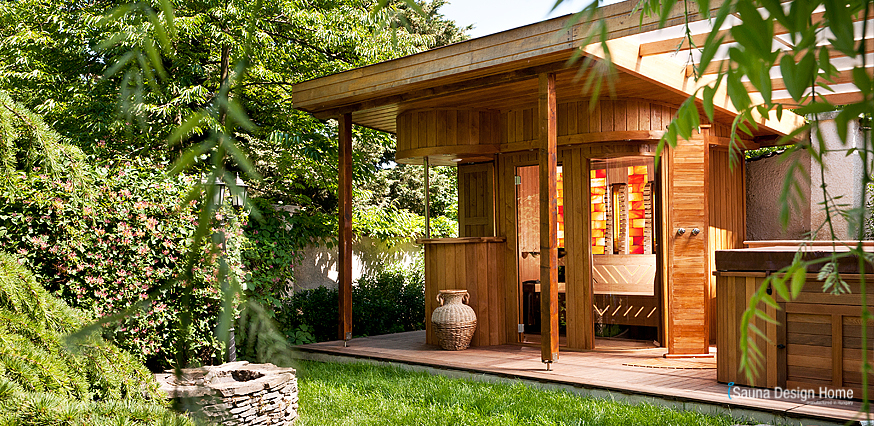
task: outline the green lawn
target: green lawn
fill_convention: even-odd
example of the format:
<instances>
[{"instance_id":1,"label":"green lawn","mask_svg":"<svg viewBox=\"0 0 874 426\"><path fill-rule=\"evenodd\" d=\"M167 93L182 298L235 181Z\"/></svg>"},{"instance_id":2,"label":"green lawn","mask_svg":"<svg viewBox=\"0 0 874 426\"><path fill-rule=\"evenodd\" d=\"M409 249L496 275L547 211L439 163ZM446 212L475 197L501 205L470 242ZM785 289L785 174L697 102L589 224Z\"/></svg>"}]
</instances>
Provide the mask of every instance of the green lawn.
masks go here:
<instances>
[{"instance_id":1,"label":"green lawn","mask_svg":"<svg viewBox=\"0 0 874 426\"><path fill-rule=\"evenodd\" d=\"M345 425L494 425L498 426L529 425L672 425L731 425L745 422L726 416L712 416L663 408L647 404L633 405L600 399L582 397L563 391L544 391L522 384L492 384L405 371L397 368L379 367L363 364L340 364L301 362L297 365L300 393L300 426Z\"/></svg>"}]
</instances>

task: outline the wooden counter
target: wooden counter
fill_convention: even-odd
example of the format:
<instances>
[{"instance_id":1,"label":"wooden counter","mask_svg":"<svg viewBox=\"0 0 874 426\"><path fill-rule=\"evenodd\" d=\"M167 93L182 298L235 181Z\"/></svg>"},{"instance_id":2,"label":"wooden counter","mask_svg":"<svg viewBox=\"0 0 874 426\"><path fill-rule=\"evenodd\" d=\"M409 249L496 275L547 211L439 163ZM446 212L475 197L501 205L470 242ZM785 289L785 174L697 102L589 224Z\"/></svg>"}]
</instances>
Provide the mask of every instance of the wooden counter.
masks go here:
<instances>
[{"instance_id":1,"label":"wooden counter","mask_svg":"<svg viewBox=\"0 0 874 426\"><path fill-rule=\"evenodd\" d=\"M468 290L470 297L469 305L473 308L477 316L477 328L471 342L471 346L499 345L507 342L507 328L504 311L503 268L504 258L503 253L505 241L504 237L465 237L467 238L420 239L415 242L425 246L425 318L427 334L426 340L427 344L437 344L436 337L432 329L430 319L433 311L438 305L436 298L439 290L454 289Z\"/></svg>"}]
</instances>

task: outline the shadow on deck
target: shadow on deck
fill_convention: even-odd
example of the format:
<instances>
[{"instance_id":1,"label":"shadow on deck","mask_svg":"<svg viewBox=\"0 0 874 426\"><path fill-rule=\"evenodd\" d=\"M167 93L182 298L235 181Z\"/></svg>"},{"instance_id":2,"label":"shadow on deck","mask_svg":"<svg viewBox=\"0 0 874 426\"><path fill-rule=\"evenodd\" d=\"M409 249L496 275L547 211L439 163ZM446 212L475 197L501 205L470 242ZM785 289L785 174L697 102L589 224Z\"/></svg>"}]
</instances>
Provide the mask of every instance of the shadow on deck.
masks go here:
<instances>
[{"instance_id":1,"label":"shadow on deck","mask_svg":"<svg viewBox=\"0 0 874 426\"><path fill-rule=\"evenodd\" d=\"M297 356L301 359L335 362L367 362L388 363L410 369L458 377L466 377L479 380L519 380L547 387L558 387L583 395L608 398L633 403L645 402L685 410L693 410L705 413L722 413L768 423L841 424L859 418L860 402L820 398L818 394L804 399L775 398L774 388L765 396L761 390L738 388L730 400L728 385L717 383L715 359L692 359L664 360L665 348L631 349L619 342L605 349L581 352L564 350L550 372L542 365L538 346L504 345L472 348L462 351L444 351L435 346L426 344L424 331L410 332L354 339L345 348L342 341L325 342L298 346Z\"/></svg>"}]
</instances>

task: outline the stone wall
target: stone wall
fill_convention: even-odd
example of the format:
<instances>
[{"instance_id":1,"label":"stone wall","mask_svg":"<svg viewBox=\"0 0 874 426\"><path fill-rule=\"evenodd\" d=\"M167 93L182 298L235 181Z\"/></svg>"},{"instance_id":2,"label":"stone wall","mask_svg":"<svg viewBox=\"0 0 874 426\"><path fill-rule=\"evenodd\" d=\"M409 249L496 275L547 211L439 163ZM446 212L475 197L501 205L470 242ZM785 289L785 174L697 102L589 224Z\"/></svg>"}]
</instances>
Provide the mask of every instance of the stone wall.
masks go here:
<instances>
[{"instance_id":1,"label":"stone wall","mask_svg":"<svg viewBox=\"0 0 874 426\"><path fill-rule=\"evenodd\" d=\"M155 375L164 393L170 398L176 399L183 409L195 417L201 417L208 421L229 426L289 426L294 424L298 415L298 392L295 370L291 368L281 368L271 364L250 364L244 361L215 366L187 369L182 369L182 377L177 377L171 372Z\"/></svg>"},{"instance_id":2,"label":"stone wall","mask_svg":"<svg viewBox=\"0 0 874 426\"><path fill-rule=\"evenodd\" d=\"M790 154L775 155L746 162L747 230L745 240L753 241L772 240L799 240L806 239L810 229L811 204L809 199L810 195L810 156L805 152L797 152ZM785 178L791 169L795 170L793 175L799 191L793 191L788 224L784 229L780 219L781 205L780 199Z\"/></svg>"},{"instance_id":3,"label":"stone wall","mask_svg":"<svg viewBox=\"0 0 874 426\"><path fill-rule=\"evenodd\" d=\"M831 231L825 226L826 214L823 205L822 185L825 185L830 201L832 223L836 240L854 240L857 236L855 228L834 210L836 204L844 210L864 206L861 183L863 167L858 151L848 154L848 150L862 147L863 135L858 120L852 120L848 123L846 144L839 139L835 119L837 112L819 114L818 119L823 141L818 140L816 132L812 132L812 143L824 149L822 165L805 152L795 152L757 159L746 163L747 221L747 234L745 239L751 241L774 240L794 240L809 239L812 232L817 240L832 240ZM781 204L780 200L785 178L791 171L794 184L790 196L790 211L788 225L784 228L780 219Z\"/></svg>"}]
</instances>

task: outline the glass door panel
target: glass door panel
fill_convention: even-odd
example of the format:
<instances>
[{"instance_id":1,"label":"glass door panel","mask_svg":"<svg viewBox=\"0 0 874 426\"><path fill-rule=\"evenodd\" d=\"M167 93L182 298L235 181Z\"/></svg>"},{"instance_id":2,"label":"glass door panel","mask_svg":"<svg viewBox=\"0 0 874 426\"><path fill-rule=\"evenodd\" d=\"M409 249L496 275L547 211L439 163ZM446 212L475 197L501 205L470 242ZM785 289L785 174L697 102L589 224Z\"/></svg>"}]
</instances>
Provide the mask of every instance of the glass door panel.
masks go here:
<instances>
[{"instance_id":1,"label":"glass door panel","mask_svg":"<svg viewBox=\"0 0 874 426\"><path fill-rule=\"evenodd\" d=\"M613 159L592 159L590 173L592 245L593 260L592 265L596 337L607 338L623 338L651 341L657 339L660 314L654 245L654 196L655 169L652 157L624 157Z\"/></svg>"}]
</instances>

